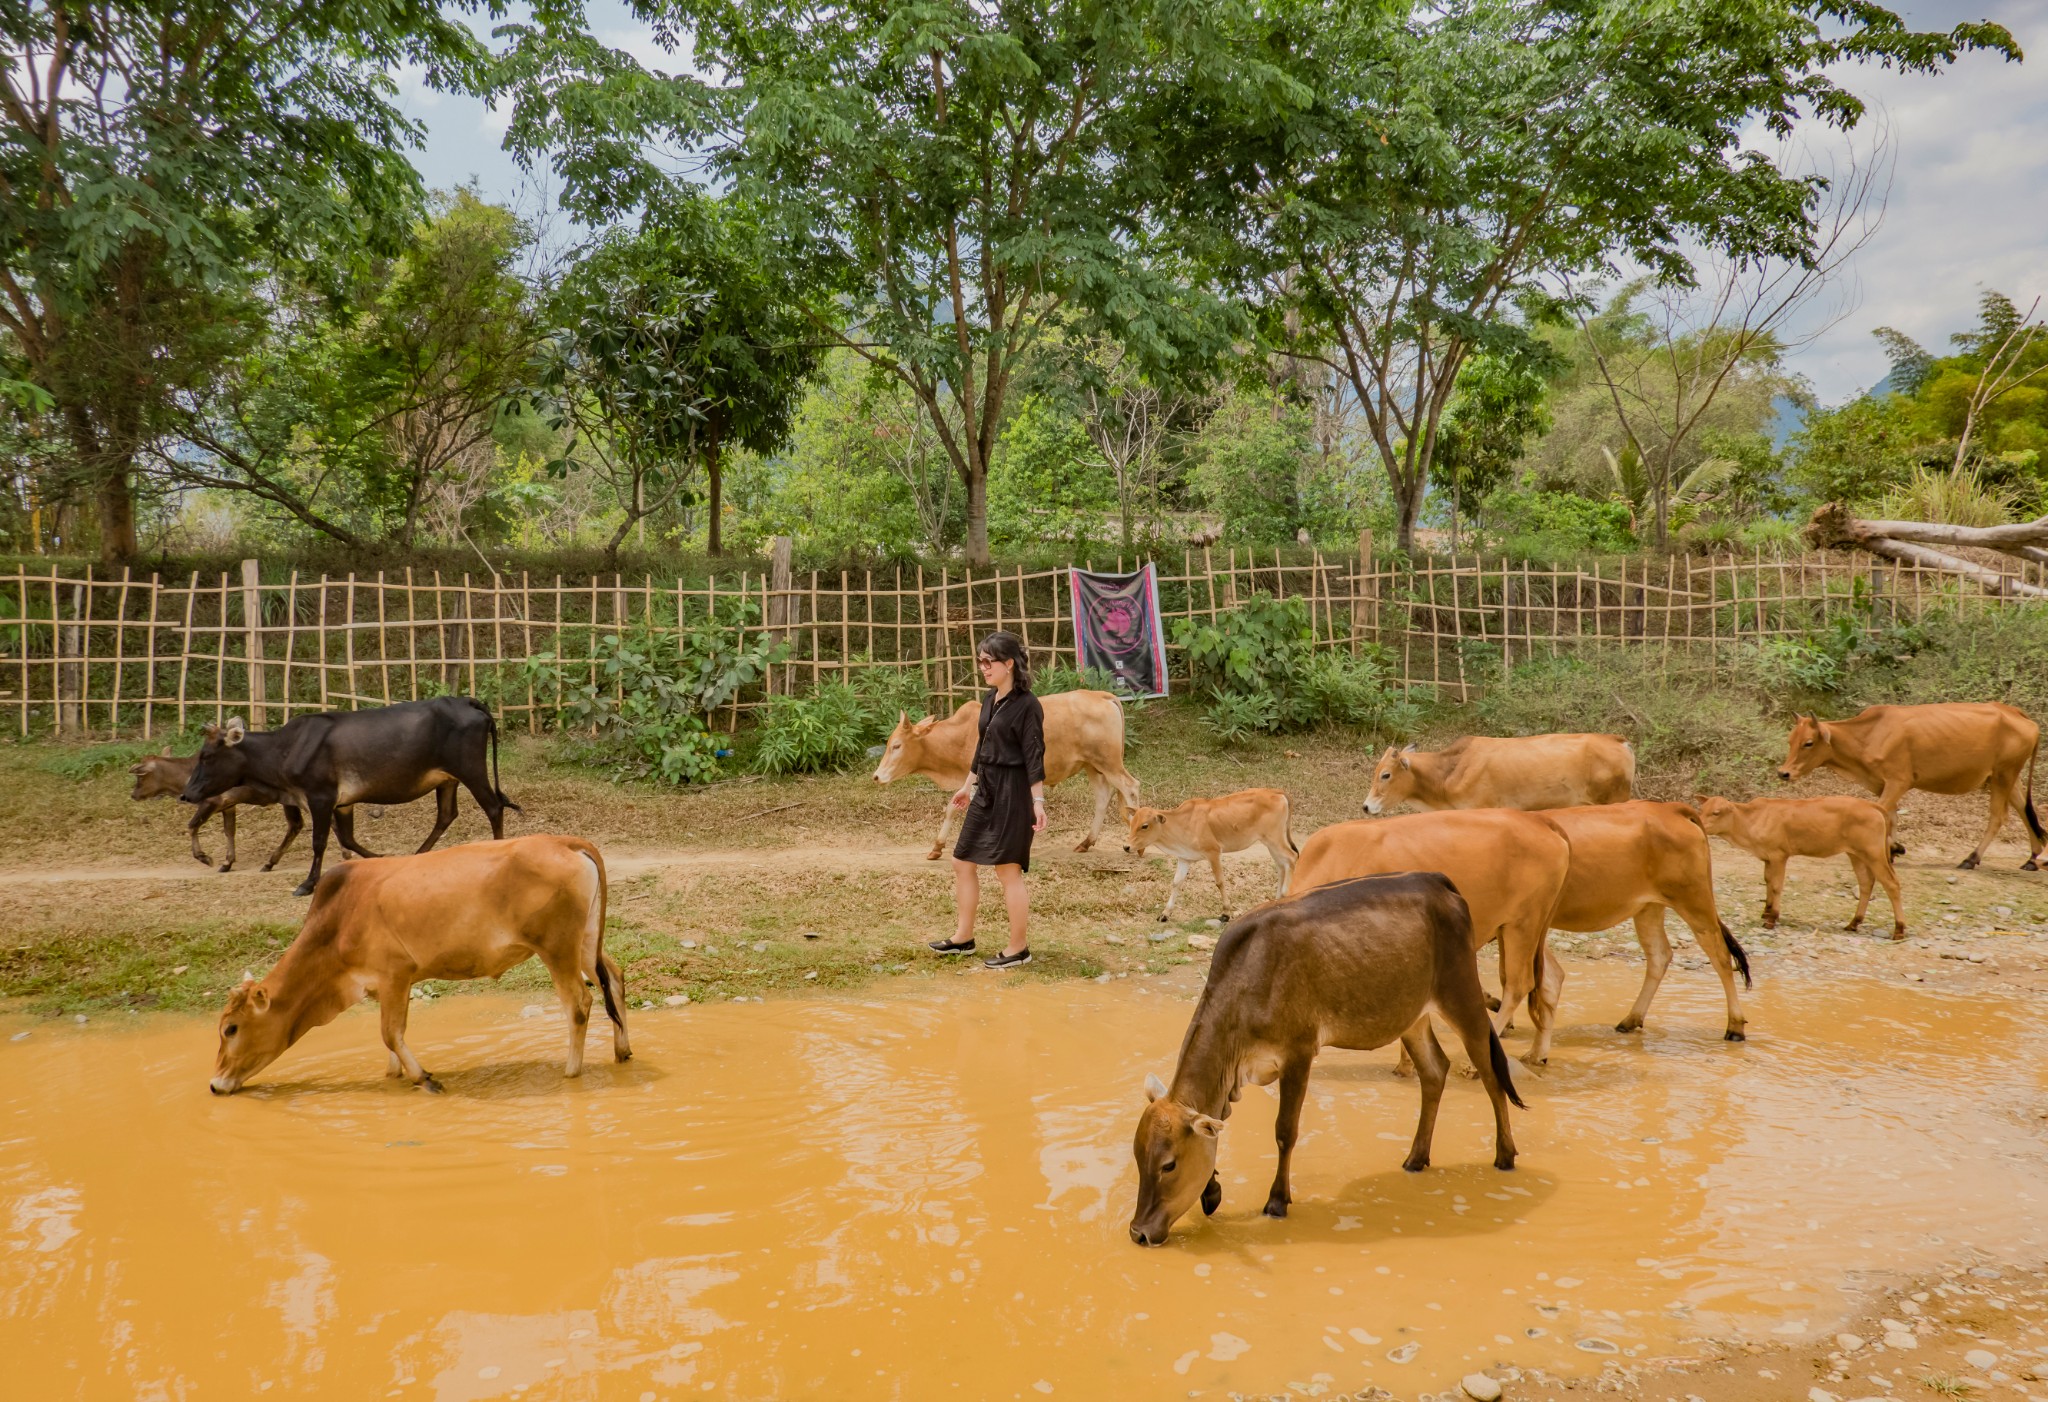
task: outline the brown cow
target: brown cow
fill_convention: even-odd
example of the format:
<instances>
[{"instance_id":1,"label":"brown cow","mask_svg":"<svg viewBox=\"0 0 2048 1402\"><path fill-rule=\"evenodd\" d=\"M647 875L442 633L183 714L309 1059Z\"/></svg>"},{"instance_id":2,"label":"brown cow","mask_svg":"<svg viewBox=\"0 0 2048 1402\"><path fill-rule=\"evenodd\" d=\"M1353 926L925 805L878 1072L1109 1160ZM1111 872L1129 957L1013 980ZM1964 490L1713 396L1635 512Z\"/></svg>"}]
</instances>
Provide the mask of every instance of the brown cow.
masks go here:
<instances>
[{"instance_id":1,"label":"brown cow","mask_svg":"<svg viewBox=\"0 0 2048 1402\"><path fill-rule=\"evenodd\" d=\"M1792 783L1821 766L1834 769L1875 793L1894 827L1899 803L1909 790L1962 795L1989 784L1987 827L1975 849L1958 865L1973 870L2002 827L2009 806L2021 808L2030 836L2030 858L2020 869L2037 871L2047 835L2032 803L2033 766L2039 738L2039 727L2019 709L2000 703L1949 703L1907 706L1870 706L1850 720L1822 722L1812 715L1799 715L1789 738L1787 758L1777 777ZM1890 851L1905 850L1894 842Z\"/></svg>"},{"instance_id":2,"label":"brown cow","mask_svg":"<svg viewBox=\"0 0 2048 1402\"><path fill-rule=\"evenodd\" d=\"M1562 830L1545 816L1499 808L1343 822L1320 829L1303 846L1289 887L1296 893L1352 877L1411 871L1440 872L1450 879L1470 908L1475 950L1498 937L1502 942L1501 1025L1505 1026L1523 998L1530 998L1535 1039L1523 1059L1533 1066L1548 1061L1553 1007L1539 995L1546 937L1570 873L1570 846Z\"/></svg>"},{"instance_id":3,"label":"brown cow","mask_svg":"<svg viewBox=\"0 0 2048 1402\"><path fill-rule=\"evenodd\" d=\"M1419 751L1413 744L1398 752L1389 746L1378 764L1364 806L1367 813L1376 816L1409 801L1429 810L1491 808L1536 810L1627 801L1631 796L1636 764L1632 748L1624 737L1607 734L1549 734L1508 738L1467 736L1436 752Z\"/></svg>"},{"instance_id":4,"label":"brown cow","mask_svg":"<svg viewBox=\"0 0 2048 1402\"><path fill-rule=\"evenodd\" d=\"M232 992L222 1016L213 1093L232 1094L312 1028L325 1024L368 995L377 998L391 1076L403 1075L432 1092L441 1090L404 1041L411 988L424 979L496 978L536 955L547 968L568 1018L567 1076L579 1076L592 999L584 979L595 978L613 1026L614 1055L621 1063L631 1056L623 1013L625 991L619 966L602 948L608 883L600 850L582 838L535 835L408 856L352 862L322 874L301 932L262 981L247 978Z\"/></svg>"},{"instance_id":5,"label":"brown cow","mask_svg":"<svg viewBox=\"0 0 2048 1402\"><path fill-rule=\"evenodd\" d=\"M1228 896L1223 879L1221 855L1262 844L1280 873L1276 898L1286 894L1298 852L1290 833L1290 804L1286 794L1278 789L1248 789L1218 798L1189 800L1168 811L1144 806L1130 812L1127 852L1140 859L1153 849L1177 861L1168 901L1158 920L1168 922L1192 862L1205 859L1210 864L1224 907L1223 918L1228 921Z\"/></svg>"},{"instance_id":6,"label":"brown cow","mask_svg":"<svg viewBox=\"0 0 2048 1402\"><path fill-rule=\"evenodd\" d=\"M246 784L198 803L187 825L192 857L204 865L212 861L200 845L199 832L216 812L220 815L226 842L226 856L218 871L231 872L236 860L236 819L234 810L239 806L269 807L283 803L283 795L262 785ZM144 800L181 794L198 757L173 757L167 747L158 755L146 756L128 770L135 780L130 799ZM271 871L302 830L303 820L299 807L284 803L286 833L260 870ZM348 842L353 842L352 827Z\"/></svg>"},{"instance_id":7,"label":"brown cow","mask_svg":"<svg viewBox=\"0 0 2048 1402\"><path fill-rule=\"evenodd\" d=\"M1152 1076L1133 1144L1140 1184L1129 1235L1140 1245L1162 1244L1173 1224L1198 1201L1213 1215L1223 1194L1215 1169L1219 1134L1243 1085L1280 1083L1276 1135L1279 1162L1263 1213L1284 1218L1291 1200L1290 1164L1313 1059L1324 1046L1369 1050L1399 1039L1420 1070L1421 1107L1416 1134L1403 1167L1412 1173L1426 1168L1449 1063L1432 1030L1430 1014L1436 1012L1457 1031L1489 1094L1496 1122L1496 1168L1513 1169L1516 1155L1506 1104L1521 1106L1501 1044L1487 1020L1467 905L1446 879L1435 872L1406 874L1332 883L1285 902L1263 906L1232 925L1219 940L1201 998L1187 1029L1170 1089Z\"/></svg>"},{"instance_id":8,"label":"brown cow","mask_svg":"<svg viewBox=\"0 0 2048 1402\"><path fill-rule=\"evenodd\" d=\"M1093 789L1094 813L1089 834L1074 850L1087 852L1099 840L1111 797L1119 797L1125 813L1139 805L1139 783L1124 767L1124 716L1118 698L1106 691L1079 690L1042 696L1047 788L1086 769ZM903 711L874 773L875 782L886 784L910 774L923 775L951 795L966 782L978 737L979 699L964 702L950 718L927 717L913 723ZM943 808L940 826L928 858L935 861L942 856L956 812L950 802Z\"/></svg>"},{"instance_id":9,"label":"brown cow","mask_svg":"<svg viewBox=\"0 0 2048 1402\"><path fill-rule=\"evenodd\" d=\"M1891 858L1887 816L1879 804L1845 795L1806 799L1758 799L1742 804L1718 796L1698 799L1700 819L1706 832L1720 837L1764 862L1767 888L1762 924L1767 929L1776 928L1788 857L1821 858L1848 855L1858 883L1860 900L1846 930L1857 931L1865 915L1875 882L1883 884L1896 918L1893 939L1904 939L1907 929L1899 884Z\"/></svg>"},{"instance_id":10,"label":"brown cow","mask_svg":"<svg viewBox=\"0 0 2048 1402\"><path fill-rule=\"evenodd\" d=\"M1544 815L1563 831L1570 844L1570 874L1551 927L1572 932L1595 932L1631 919L1645 955L1644 981L1633 1007L1615 1030L1629 1033L1640 1029L1672 958L1663 923L1666 908L1676 911L1714 967L1724 987L1727 1010L1725 1040L1745 1041L1745 1021L1735 983L1736 970L1750 984L1748 957L1719 916L1714 894L1710 848L1699 817L1685 804L1635 801L1552 810ZM1563 978L1562 964L1552 958L1545 963L1546 1000L1555 1007Z\"/></svg>"}]
</instances>

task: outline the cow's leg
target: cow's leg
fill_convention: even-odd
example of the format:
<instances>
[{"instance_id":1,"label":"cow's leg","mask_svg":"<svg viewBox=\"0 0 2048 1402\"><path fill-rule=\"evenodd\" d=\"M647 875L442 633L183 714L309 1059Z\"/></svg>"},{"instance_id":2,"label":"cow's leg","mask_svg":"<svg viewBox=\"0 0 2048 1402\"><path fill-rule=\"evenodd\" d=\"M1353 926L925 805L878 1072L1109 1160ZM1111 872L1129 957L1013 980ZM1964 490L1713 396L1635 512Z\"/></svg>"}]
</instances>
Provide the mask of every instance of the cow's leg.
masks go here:
<instances>
[{"instance_id":1,"label":"cow's leg","mask_svg":"<svg viewBox=\"0 0 2048 1402\"><path fill-rule=\"evenodd\" d=\"M1725 928L1711 899L1695 903L1678 904L1673 907L1688 926L1696 943L1707 957L1723 986L1727 1013L1723 1040L1746 1041L1746 1019L1736 981L1736 963L1730 943L1733 937Z\"/></svg>"},{"instance_id":2,"label":"cow's leg","mask_svg":"<svg viewBox=\"0 0 2048 1402\"><path fill-rule=\"evenodd\" d=\"M545 961L567 1017L568 1048L564 1075L571 1078L579 1076L583 1067L584 1049L592 1003L590 991L583 978L578 959L571 957Z\"/></svg>"},{"instance_id":3,"label":"cow's leg","mask_svg":"<svg viewBox=\"0 0 2048 1402\"><path fill-rule=\"evenodd\" d=\"M1884 887L1894 913L1895 926L1892 938L1898 940L1905 938L1907 930L1900 885L1888 853L1881 853L1882 861L1872 863L1876 878Z\"/></svg>"},{"instance_id":4,"label":"cow's leg","mask_svg":"<svg viewBox=\"0 0 2048 1402\"><path fill-rule=\"evenodd\" d=\"M199 837L200 830L216 810L216 800L208 799L197 804L191 817L188 821L188 836L192 857L202 864L211 865L211 858L201 847Z\"/></svg>"},{"instance_id":5,"label":"cow's leg","mask_svg":"<svg viewBox=\"0 0 2048 1402\"><path fill-rule=\"evenodd\" d=\"M236 814L234 805L223 805L219 810L225 845L224 861L217 870L224 873L232 870L236 860Z\"/></svg>"},{"instance_id":6,"label":"cow's leg","mask_svg":"<svg viewBox=\"0 0 2048 1402\"><path fill-rule=\"evenodd\" d=\"M405 1035L409 1011L411 980L408 975L382 980L377 991L382 1037L400 1074L429 1091L438 1093L442 1088L418 1061L406 1042ZM315 829L320 828L316 811Z\"/></svg>"},{"instance_id":7,"label":"cow's leg","mask_svg":"<svg viewBox=\"0 0 2048 1402\"><path fill-rule=\"evenodd\" d=\"M343 808L336 808L334 816L335 837L345 854L352 853L363 858L374 858L380 855L364 847L357 837L354 825L354 809L353 805Z\"/></svg>"},{"instance_id":8,"label":"cow's leg","mask_svg":"<svg viewBox=\"0 0 2048 1402\"><path fill-rule=\"evenodd\" d=\"M286 822L286 832L261 869L265 872L272 871L304 827L301 811L296 805L287 804L282 807Z\"/></svg>"},{"instance_id":9,"label":"cow's leg","mask_svg":"<svg viewBox=\"0 0 2048 1402\"><path fill-rule=\"evenodd\" d=\"M1546 979L1562 985L1562 966L1553 958L1545 957L1544 943L1547 932L1540 923L1530 927L1507 926L1503 930L1501 1021L1504 1025L1526 997L1534 1027L1531 1047L1522 1060L1535 1067L1547 1063L1551 1037L1550 1009L1555 1004L1555 993L1540 986Z\"/></svg>"},{"instance_id":10,"label":"cow's leg","mask_svg":"<svg viewBox=\"0 0 2048 1402\"><path fill-rule=\"evenodd\" d=\"M1987 827L1974 850L1959 863L1959 869L1976 869L1985 851L2003 827L2008 809L2010 785L2000 783L1995 775L1988 787Z\"/></svg>"},{"instance_id":11,"label":"cow's leg","mask_svg":"<svg viewBox=\"0 0 2048 1402\"><path fill-rule=\"evenodd\" d=\"M937 834L932 847L927 856L927 860L939 860L944 853L956 812L949 793L948 799L942 810L941 820Z\"/></svg>"},{"instance_id":12,"label":"cow's leg","mask_svg":"<svg viewBox=\"0 0 2048 1402\"><path fill-rule=\"evenodd\" d=\"M1429 1015L1425 1014L1401 1036L1402 1047L1415 1066L1421 1093L1421 1101L1416 1134L1409 1153L1401 1166L1408 1172L1418 1172L1429 1166L1431 1146L1441 1098L1448 1076L1449 1060L1435 1037ZM1486 1056L1486 1049L1482 1047L1473 1055L1482 1061Z\"/></svg>"},{"instance_id":13,"label":"cow's leg","mask_svg":"<svg viewBox=\"0 0 2048 1402\"><path fill-rule=\"evenodd\" d=\"M1506 1060L1482 1005L1444 997L1440 994L1436 1009L1458 1034L1489 1096L1496 1119L1496 1169L1513 1170L1517 1152L1508 1117L1508 1084L1501 1079ZM1429 1143L1418 1126L1418 1144L1423 1152L1423 1167L1427 1164ZM1426 1017L1422 1022L1426 1033L1435 1042ZM1434 1112L1432 1108L1429 1127L1433 1130Z\"/></svg>"},{"instance_id":14,"label":"cow's leg","mask_svg":"<svg viewBox=\"0 0 2048 1402\"><path fill-rule=\"evenodd\" d=\"M1086 838L1074 847L1076 852L1089 852L1099 839L1114 790L1106 776L1099 771L1089 770L1089 775L1093 805L1093 813L1090 829Z\"/></svg>"},{"instance_id":15,"label":"cow's leg","mask_svg":"<svg viewBox=\"0 0 2048 1402\"><path fill-rule=\"evenodd\" d=\"M456 817L457 781L450 780L436 788L436 820L433 828L416 853L424 853L432 849ZM493 837L502 837L501 827L502 813L493 825Z\"/></svg>"},{"instance_id":16,"label":"cow's leg","mask_svg":"<svg viewBox=\"0 0 2048 1402\"><path fill-rule=\"evenodd\" d=\"M1868 860L1858 853L1852 852L1847 854L1855 876L1858 888L1858 902L1853 917L1843 929L1852 932L1858 930L1864 918L1874 885L1874 873Z\"/></svg>"},{"instance_id":17,"label":"cow's leg","mask_svg":"<svg viewBox=\"0 0 2048 1402\"><path fill-rule=\"evenodd\" d=\"M1782 891L1785 883L1787 860L1783 856L1765 859L1766 901L1760 922L1765 930L1775 929L1779 922Z\"/></svg>"},{"instance_id":18,"label":"cow's leg","mask_svg":"<svg viewBox=\"0 0 2048 1402\"><path fill-rule=\"evenodd\" d=\"M1877 801L1886 814L1888 844L1890 853L1895 856L1904 854L1905 848L1896 838L1895 832L1897 809L1911 785L1905 780L1888 780L1878 792Z\"/></svg>"},{"instance_id":19,"label":"cow's leg","mask_svg":"<svg viewBox=\"0 0 2048 1402\"><path fill-rule=\"evenodd\" d=\"M1162 923L1169 921L1182 889L1183 884L1191 864L1185 860L1176 859L1174 873L1167 903L1158 920Z\"/></svg>"},{"instance_id":20,"label":"cow's leg","mask_svg":"<svg viewBox=\"0 0 2048 1402\"><path fill-rule=\"evenodd\" d=\"M1616 1025L1616 1032L1631 1033L1640 1030L1670 964L1672 956L1664 922L1665 906L1653 905L1637 912L1633 921L1639 943L1645 955L1644 979L1634 1004L1621 1022Z\"/></svg>"},{"instance_id":21,"label":"cow's leg","mask_svg":"<svg viewBox=\"0 0 2048 1402\"><path fill-rule=\"evenodd\" d=\"M311 895L321 875L329 834L334 824L335 811L334 796L330 793L309 793L307 797L310 810L312 861L308 874L293 894L301 897Z\"/></svg>"},{"instance_id":22,"label":"cow's leg","mask_svg":"<svg viewBox=\"0 0 2048 1402\"><path fill-rule=\"evenodd\" d=\"M1207 855L1218 891L1221 908L1221 918L1227 922L1231 918L1228 910L1229 898L1224 881L1220 849L1212 849Z\"/></svg>"},{"instance_id":23,"label":"cow's leg","mask_svg":"<svg viewBox=\"0 0 2048 1402\"><path fill-rule=\"evenodd\" d=\"M1276 890L1275 899L1284 898L1288 892L1295 860L1295 854L1291 849L1268 842L1264 844L1278 871L1278 885Z\"/></svg>"},{"instance_id":24,"label":"cow's leg","mask_svg":"<svg viewBox=\"0 0 2048 1402\"><path fill-rule=\"evenodd\" d=\"M600 950L593 971L598 980L609 992L607 1011L609 1016L615 1008L617 1016L611 1016L615 1061L622 1063L631 1059L632 1054L625 1022L626 991L621 968L610 955Z\"/></svg>"},{"instance_id":25,"label":"cow's leg","mask_svg":"<svg viewBox=\"0 0 2048 1402\"><path fill-rule=\"evenodd\" d=\"M1284 1064L1280 1078L1279 1107L1275 1130L1278 1158L1275 1178L1263 1211L1267 1217L1284 1218L1291 1200L1290 1183L1291 1155L1297 1138L1300 1114L1305 1097L1314 1052L1297 1052Z\"/></svg>"}]
</instances>

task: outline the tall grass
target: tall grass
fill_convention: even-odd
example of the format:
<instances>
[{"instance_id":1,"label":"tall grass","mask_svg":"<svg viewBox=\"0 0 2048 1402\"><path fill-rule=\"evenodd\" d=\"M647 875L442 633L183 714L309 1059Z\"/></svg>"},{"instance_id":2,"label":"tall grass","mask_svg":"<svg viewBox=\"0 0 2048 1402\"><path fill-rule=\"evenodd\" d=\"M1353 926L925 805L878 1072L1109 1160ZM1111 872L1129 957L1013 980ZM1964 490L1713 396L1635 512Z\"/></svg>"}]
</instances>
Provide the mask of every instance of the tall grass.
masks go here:
<instances>
[{"instance_id":1,"label":"tall grass","mask_svg":"<svg viewBox=\"0 0 2048 1402\"><path fill-rule=\"evenodd\" d=\"M2017 497L2013 492L1984 483L1975 469L1935 470L1916 468L1910 480L1888 493L1878 504L1877 514L1881 519L1919 521L1970 527L1981 527L2010 523L2017 505Z\"/></svg>"}]
</instances>

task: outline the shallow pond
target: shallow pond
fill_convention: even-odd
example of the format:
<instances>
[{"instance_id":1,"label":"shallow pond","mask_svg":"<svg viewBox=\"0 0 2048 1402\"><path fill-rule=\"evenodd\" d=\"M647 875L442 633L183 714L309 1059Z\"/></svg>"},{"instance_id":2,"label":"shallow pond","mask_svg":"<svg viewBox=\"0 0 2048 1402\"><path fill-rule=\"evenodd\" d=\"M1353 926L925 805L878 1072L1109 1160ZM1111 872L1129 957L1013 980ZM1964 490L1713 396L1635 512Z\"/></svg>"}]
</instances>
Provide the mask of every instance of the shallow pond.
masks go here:
<instances>
[{"instance_id":1,"label":"shallow pond","mask_svg":"<svg viewBox=\"0 0 2048 1402\"><path fill-rule=\"evenodd\" d=\"M1259 1217L1272 1167L1272 1094L1249 1089L1224 1135L1222 1211L1184 1221L1167 1247L1144 1251L1126 1238L1134 1181L1129 1145L1146 1071L1167 1075L1192 1003L1133 982L1008 986L993 978L905 996L660 1009L632 1015L636 1060L614 1067L600 1023L584 1079L563 1081L557 1014L491 994L414 1007L411 1044L448 1089L437 1098L385 1079L373 1009L317 1031L235 1098L209 1096L213 1022L138 1016L119 1026L0 1021L0 1348L11 1396L191 1398L292 1394L337 1397L1179 1397L1289 1388L1330 1395L1374 1384L1408 1398L1490 1363L1592 1373L1606 1357L1683 1356L1700 1336L1807 1337L1852 1313L1859 1284L1970 1255L2038 1261L2048 1217L2040 1124L2042 1021L2017 1004L1848 979L1773 977L1750 996L1751 1043L1723 1045L1718 988L1676 973L1640 1038L1609 1030L1634 993L1635 968L1573 963L1557 1056L1543 1075L1515 1069L1530 1110L1516 1119L1521 1168L1493 1171L1484 1094L1463 1078L1448 1091L1431 1171L1401 1173L1417 1092L1391 1075L1394 1052L1325 1054L1305 1109L1289 1220Z\"/></svg>"}]
</instances>

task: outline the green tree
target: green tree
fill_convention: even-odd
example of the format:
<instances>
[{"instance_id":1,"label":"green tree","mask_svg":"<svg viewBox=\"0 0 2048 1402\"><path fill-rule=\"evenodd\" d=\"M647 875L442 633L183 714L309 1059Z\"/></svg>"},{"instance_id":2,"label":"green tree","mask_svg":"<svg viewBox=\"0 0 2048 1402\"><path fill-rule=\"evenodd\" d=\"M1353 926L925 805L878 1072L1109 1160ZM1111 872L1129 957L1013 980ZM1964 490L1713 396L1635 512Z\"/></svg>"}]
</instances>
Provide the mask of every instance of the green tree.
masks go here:
<instances>
[{"instance_id":1,"label":"green tree","mask_svg":"<svg viewBox=\"0 0 2048 1402\"><path fill-rule=\"evenodd\" d=\"M761 213L783 278L817 331L897 380L918 400L964 490L967 557L988 561L988 478L1019 364L1055 323L1081 317L1152 365L1224 352L1229 322L1147 254L1154 240L1125 162L1136 138L1129 97L1183 69L1236 65L1239 60L1205 10L1152 0L1026 0L993 8L956 0L799 5L782 0L640 0L634 8L670 38L690 31L695 65L719 80L658 76L593 40L572 0L503 31L512 41L501 79L513 102L512 144L529 160L550 153L571 209L591 219L613 218L661 199L678 183L666 153L686 146L704 151L712 174Z\"/></svg>"},{"instance_id":2,"label":"green tree","mask_svg":"<svg viewBox=\"0 0 2048 1402\"><path fill-rule=\"evenodd\" d=\"M1480 354L1468 358L1460 373L1456 392L1446 413L1431 470L1433 483L1452 496L1452 547L1456 549L1458 513L1465 504L1479 502L1507 483L1529 440L1544 433L1551 426L1545 403L1549 385L1541 368L1545 361L1526 355L1510 358Z\"/></svg>"},{"instance_id":3,"label":"green tree","mask_svg":"<svg viewBox=\"0 0 2048 1402\"><path fill-rule=\"evenodd\" d=\"M1830 0L1762 0L1745 6L1549 3L1508 0L1272 0L1230 24L1241 47L1270 57L1291 81L1205 92L1160 85L1149 93L1151 153L1128 167L1150 183L1134 196L1169 205L1200 255L1262 304L1276 342L1290 313L1321 335L1324 358L1350 380L1399 508L1398 545L1408 548L1459 370L1472 353L1508 353L1529 340L1527 311L1560 276L1584 277L1623 256L1674 285L1692 280L1689 246L1797 264L1814 252L1813 185L1746 150L1744 133L1755 123L1782 137L1804 116L1852 127L1864 106L1830 76L1831 65L1864 60L1911 71L1937 71L1971 48L2020 55L2011 35L1995 24L1962 24L1945 33L1917 33L1881 5Z\"/></svg>"},{"instance_id":4,"label":"green tree","mask_svg":"<svg viewBox=\"0 0 2048 1402\"><path fill-rule=\"evenodd\" d=\"M136 552L134 473L137 455L163 431L165 405L244 347L265 313L252 288L254 275L275 267L320 267L369 240L402 241L422 196L417 176L399 149L419 133L393 102L392 69L416 64L440 87L472 87L481 79L481 49L463 23L432 0L391 0L349 7L303 0L141 0L112 7L26 0L0 15L6 62L0 65L0 317L19 376L48 394L80 482L95 503L102 555L121 559Z\"/></svg>"}]
</instances>

